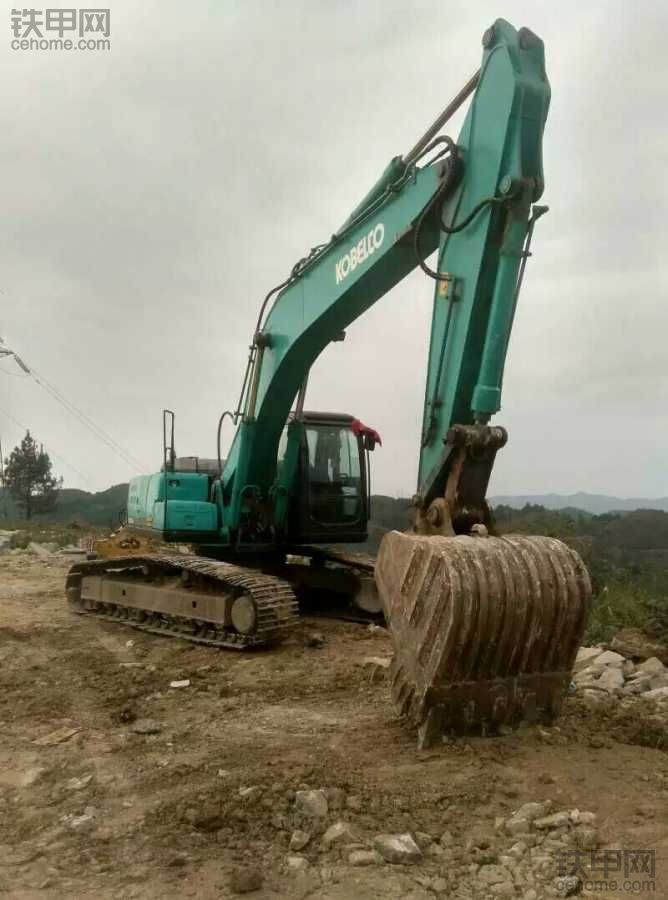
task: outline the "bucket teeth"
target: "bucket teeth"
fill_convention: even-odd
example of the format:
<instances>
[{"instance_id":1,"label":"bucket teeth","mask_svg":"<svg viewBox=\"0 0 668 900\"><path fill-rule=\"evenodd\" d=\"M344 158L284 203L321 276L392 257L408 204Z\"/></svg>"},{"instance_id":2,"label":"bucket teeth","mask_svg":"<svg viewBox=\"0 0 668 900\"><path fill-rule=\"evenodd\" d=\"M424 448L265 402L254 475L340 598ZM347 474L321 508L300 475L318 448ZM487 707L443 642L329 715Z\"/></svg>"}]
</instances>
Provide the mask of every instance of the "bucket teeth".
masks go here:
<instances>
[{"instance_id":1,"label":"bucket teeth","mask_svg":"<svg viewBox=\"0 0 668 900\"><path fill-rule=\"evenodd\" d=\"M591 596L590 578L578 553L554 538L518 535L437 537L389 532L383 538L374 572L394 645L394 657L390 673L392 695L397 711L417 727L419 746L429 746L446 733L493 733L502 725L514 725L522 721L550 722L558 715L586 622Z\"/></svg>"}]
</instances>

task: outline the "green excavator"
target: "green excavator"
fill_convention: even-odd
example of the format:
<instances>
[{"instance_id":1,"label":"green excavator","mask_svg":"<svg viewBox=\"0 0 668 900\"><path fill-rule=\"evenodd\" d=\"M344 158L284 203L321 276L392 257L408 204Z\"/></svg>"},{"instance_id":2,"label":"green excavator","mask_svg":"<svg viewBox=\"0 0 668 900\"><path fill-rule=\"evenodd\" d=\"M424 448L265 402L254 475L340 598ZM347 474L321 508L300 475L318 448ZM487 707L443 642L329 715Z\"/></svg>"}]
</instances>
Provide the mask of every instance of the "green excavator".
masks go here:
<instances>
[{"instance_id":1,"label":"green excavator","mask_svg":"<svg viewBox=\"0 0 668 900\"><path fill-rule=\"evenodd\" d=\"M446 732L487 732L525 720L551 720L557 715L583 631L591 595L589 576L578 554L554 538L534 536L497 536L485 496L495 457L508 438L505 429L488 423L500 408L504 363L534 225L547 208L537 204L543 193L542 140L550 96L542 42L532 31L498 20L484 33L482 65L409 152L395 158L329 241L313 248L263 300L254 333L239 404L218 421L218 458L177 457L174 447L174 415L166 410L163 419L163 464L159 473L133 478L128 489L127 530L171 543L186 543L196 552L160 551L78 563L67 576L67 596L73 610L218 647L242 649L271 645L288 636L298 620L299 596L334 592L369 612L382 607L395 649L389 677L396 707L418 730L420 746L428 746ZM349 545L365 541L370 510L369 458L381 437L352 415L304 410L308 373L328 343L344 339L345 329L417 267L435 284L413 528L384 534L376 560L351 552ZM470 104L457 141L441 133L446 122L470 97ZM237 428L226 460L221 458L221 429L228 418ZM438 250L434 269L425 261Z\"/></svg>"}]
</instances>

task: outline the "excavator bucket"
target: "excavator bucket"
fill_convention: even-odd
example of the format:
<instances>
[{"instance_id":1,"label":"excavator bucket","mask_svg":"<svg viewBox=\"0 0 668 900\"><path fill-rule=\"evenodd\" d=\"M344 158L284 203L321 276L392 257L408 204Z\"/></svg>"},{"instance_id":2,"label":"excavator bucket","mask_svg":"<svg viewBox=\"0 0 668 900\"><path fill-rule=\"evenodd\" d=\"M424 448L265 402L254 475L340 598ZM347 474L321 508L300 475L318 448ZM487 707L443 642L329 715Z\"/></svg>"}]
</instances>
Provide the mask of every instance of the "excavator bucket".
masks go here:
<instances>
[{"instance_id":1,"label":"excavator bucket","mask_svg":"<svg viewBox=\"0 0 668 900\"><path fill-rule=\"evenodd\" d=\"M392 696L398 712L417 728L419 748L431 746L443 736L453 734L489 734L521 722L552 722L558 714L585 626L591 597L590 577L578 553L554 538L518 535L500 537L459 535L447 537L390 532L383 537L374 573L393 642L394 655L390 671Z\"/></svg>"}]
</instances>

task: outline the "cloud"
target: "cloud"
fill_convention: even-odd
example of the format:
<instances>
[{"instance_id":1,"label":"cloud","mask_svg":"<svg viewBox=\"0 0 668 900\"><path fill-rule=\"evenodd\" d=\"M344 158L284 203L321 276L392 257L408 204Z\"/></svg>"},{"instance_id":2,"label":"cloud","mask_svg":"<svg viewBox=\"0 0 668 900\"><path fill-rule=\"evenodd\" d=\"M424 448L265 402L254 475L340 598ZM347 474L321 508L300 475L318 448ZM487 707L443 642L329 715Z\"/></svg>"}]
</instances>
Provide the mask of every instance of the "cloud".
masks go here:
<instances>
[{"instance_id":1,"label":"cloud","mask_svg":"<svg viewBox=\"0 0 668 900\"><path fill-rule=\"evenodd\" d=\"M7 39L0 61L6 129L1 153L5 176L0 309L0 334L134 455L156 468L161 460L160 408L176 410L178 452L213 455L218 412L236 402L259 302L306 250L335 231L393 155L406 150L480 63L480 37L490 17L488 4L455 2L309 4L300 1L281 4L226 2L195 7L171 3L113 4L110 52L10 51ZM598 490L618 494L668 494L668 478L660 451L668 436L665 336L668 324L663 238L667 187L662 175L667 140L659 110L668 67L662 44L668 14L662 4L595 3L571 8L509 1L503 13L517 25L527 24L545 39L553 98L545 141L546 199L552 210L538 225L511 346L500 421L511 429L511 442L499 456L493 492ZM415 484L433 284L414 274L350 328L346 342L329 347L312 373L308 405L351 411L379 429L385 442L375 455L374 489L411 494ZM133 473L31 383L0 375L0 404L101 488ZM19 429L0 416L0 433L11 442L19 439ZM75 473L62 467L68 484L87 487Z\"/></svg>"}]
</instances>

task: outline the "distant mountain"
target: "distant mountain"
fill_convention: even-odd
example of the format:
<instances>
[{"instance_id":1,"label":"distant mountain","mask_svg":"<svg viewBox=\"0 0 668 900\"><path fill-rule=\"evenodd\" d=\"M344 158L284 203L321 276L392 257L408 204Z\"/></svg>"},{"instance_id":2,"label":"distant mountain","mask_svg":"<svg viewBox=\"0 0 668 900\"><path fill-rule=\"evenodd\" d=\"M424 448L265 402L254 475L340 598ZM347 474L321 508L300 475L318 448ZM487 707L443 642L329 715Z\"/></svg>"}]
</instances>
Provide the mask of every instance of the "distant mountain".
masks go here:
<instances>
[{"instance_id":1,"label":"distant mountain","mask_svg":"<svg viewBox=\"0 0 668 900\"><path fill-rule=\"evenodd\" d=\"M560 511L576 516L578 511L596 515L612 512L628 512L645 509L668 512L668 497L655 499L645 498L622 498L611 496L580 492L573 494L497 495L489 500L493 507L504 506L521 511L527 505L540 506L549 511ZM73 489L61 489L56 510L49 515L36 517L37 521L77 522L108 527L118 524L120 511L126 507L128 484L123 483L111 487L104 491L94 493ZM372 495L370 530L378 544L380 534L389 529L403 530L409 527L412 509L410 499L381 495ZM21 519L20 513L6 491L0 490L0 519Z\"/></svg>"},{"instance_id":2,"label":"distant mountain","mask_svg":"<svg viewBox=\"0 0 668 900\"><path fill-rule=\"evenodd\" d=\"M56 509L52 513L34 517L36 522L72 522L109 527L117 527L120 513L126 506L128 485L126 483L113 486L102 492L90 493L82 490L63 488L59 493ZM0 519L19 520L23 518L21 512L9 495L9 492L0 488Z\"/></svg>"},{"instance_id":3,"label":"distant mountain","mask_svg":"<svg viewBox=\"0 0 668 900\"><path fill-rule=\"evenodd\" d=\"M492 506L504 505L517 509L522 509L526 504L539 505L551 510L578 509L597 515L610 512L627 511L646 509L668 511L668 497L656 498L626 498L582 492L571 494L499 495L489 498Z\"/></svg>"}]
</instances>

